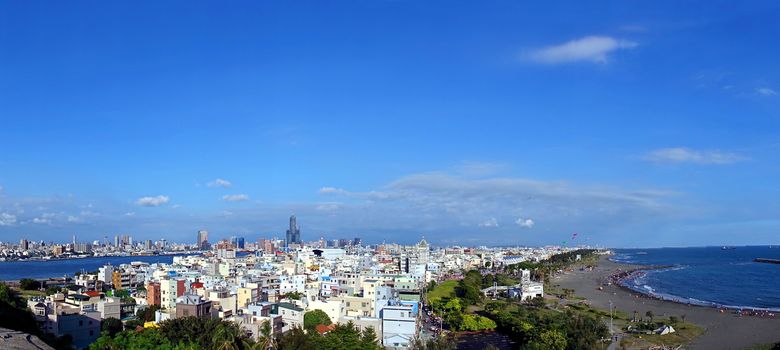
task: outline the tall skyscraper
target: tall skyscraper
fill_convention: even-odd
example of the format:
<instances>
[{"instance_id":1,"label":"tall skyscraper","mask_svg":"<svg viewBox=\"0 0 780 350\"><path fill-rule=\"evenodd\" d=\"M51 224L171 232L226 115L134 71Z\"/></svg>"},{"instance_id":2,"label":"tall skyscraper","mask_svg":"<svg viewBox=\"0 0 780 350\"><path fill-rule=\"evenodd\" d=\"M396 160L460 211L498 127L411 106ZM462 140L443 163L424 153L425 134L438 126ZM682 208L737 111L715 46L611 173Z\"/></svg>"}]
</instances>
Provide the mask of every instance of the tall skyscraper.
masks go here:
<instances>
[{"instance_id":1,"label":"tall skyscraper","mask_svg":"<svg viewBox=\"0 0 780 350\"><path fill-rule=\"evenodd\" d=\"M201 230L199 231L198 232L197 240L198 248L201 249L207 249L208 241L208 232L205 230Z\"/></svg>"},{"instance_id":2,"label":"tall skyscraper","mask_svg":"<svg viewBox=\"0 0 780 350\"><path fill-rule=\"evenodd\" d=\"M286 233L286 245L293 244L293 243L298 244L302 243L300 235L300 228L297 224L297 220L295 215L292 215L290 218L289 228Z\"/></svg>"}]
</instances>

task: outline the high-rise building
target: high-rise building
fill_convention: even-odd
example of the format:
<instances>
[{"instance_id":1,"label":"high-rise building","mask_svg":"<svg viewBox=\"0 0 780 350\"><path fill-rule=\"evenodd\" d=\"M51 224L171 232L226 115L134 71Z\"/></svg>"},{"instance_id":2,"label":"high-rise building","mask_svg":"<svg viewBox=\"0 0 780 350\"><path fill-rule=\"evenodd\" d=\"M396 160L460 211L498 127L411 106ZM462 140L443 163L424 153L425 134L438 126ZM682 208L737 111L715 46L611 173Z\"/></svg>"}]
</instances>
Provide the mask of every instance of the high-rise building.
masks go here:
<instances>
[{"instance_id":1,"label":"high-rise building","mask_svg":"<svg viewBox=\"0 0 780 350\"><path fill-rule=\"evenodd\" d=\"M286 245L293 244L302 244L300 233L300 228L297 224L297 220L295 215L292 215L290 218L289 228L286 233Z\"/></svg>"},{"instance_id":2,"label":"high-rise building","mask_svg":"<svg viewBox=\"0 0 780 350\"><path fill-rule=\"evenodd\" d=\"M20 240L20 249L23 250L28 250L29 248L29 241L25 239L21 239L23 240Z\"/></svg>"},{"instance_id":3,"label":"high-rise building","mask_svg":"<svg viewBox=\"0 0 780 350\"><path fill-rule=\"evenodd\" d=\"M353 245L356 246L361 246L362 244L362 239L358 237L357 237L353 239Z\"/></svg>"},{"instance_id":4,"label":"high-rise building","mask_svg":"<svg viewBox=\"0 0 780 350\"><path fill-rule=\"evenodd\" d=\"M197 241L198 249L199 249L203 250L208 249L208 232L205 230L201 230L199 231L198 232Z\"/></svg>"},{"instance_id":5,"label":"high-rise building","mask_svg":"<svg viewBox=\"0 0 780 350\"><path fill-rule=\"evenodd\" d=\"M244 237L232 237L232 242L236 249L244 249L245 247L245 241Z\"/></svg>"}]
</instances>

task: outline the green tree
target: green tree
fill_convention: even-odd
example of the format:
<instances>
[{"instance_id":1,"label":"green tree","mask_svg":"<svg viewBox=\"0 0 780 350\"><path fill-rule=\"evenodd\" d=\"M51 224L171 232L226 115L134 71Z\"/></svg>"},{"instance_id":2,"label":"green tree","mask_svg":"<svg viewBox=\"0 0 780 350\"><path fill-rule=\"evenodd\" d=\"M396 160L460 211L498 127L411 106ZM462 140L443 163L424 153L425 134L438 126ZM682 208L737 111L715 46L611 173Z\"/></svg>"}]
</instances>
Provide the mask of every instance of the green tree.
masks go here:
<instances>
[{"instance_id":1,"label":"green tree","mask_svg":"<svg viewBox=\"0 0 780 350\"><path fill-rule=\"evenodd\" d=\"M96 342L90 345L89 350L121 350L128 349L139 350L144 349L167 350L192 349L192 344L181 343L176 345L167 338L157 329L147 329L139 332L133 331L127 331L119 333L116 336L112 337L105 334L98 338Z\"/></svg>"},{"instance_id":2,"label":"green tree","mask_svg":"<svg viewBox=\"0 0 780 350\"><path fill-rule=\"evenodd\" d=\"M678 322L679 321L677 317L675 316L671 316L669 317L669 321L672 325L676 325Z\"/></svg>"},{"instance_id":3,"label":"green tree","mask_svg":"<svg viewBox=\"0 0 780 350\"><path fill-rule=\"evenodd\" d=\"M140 320L146 322L154 321L155 319L155 311L160 310L160 306L156 305L151 305L148 307L143 309L139 309L136 313L136 317Z\"/></svg>"},{"instance_id":4,"label":"green tree","mask_svg":"<svg viewBox=\"0 0 780 350\"><path fill-rule=\"evenodd\" d=\"M304 330L299 327L295 327L281 336L278 341L278 348L286 350L307 350L315 348L312 338L317 335L312 334L308 334L304 332Z\"/></svg>"},{"instance_id":5,"label":"green tree","mask_svg":"<svg viewBox=\"0 0 780 350\"><path fill-rule=\"evenodd\" d=\"M543 332L539 335L539 338L536 342L540 345L542 349L555 350L564 350L567 346L567 342L566 338L560 331L551 329Z\"/></svg>"},{"instance_id":6,"label":"green tree","mask_svg":"<svg viewBox=\"0 0 780 350\"><path fill-rule=\"evenodd\" d=\"M374 349L378 350L383 348L378 344L378 337L373 327L366 327L361 333L361 340L360 338L361 345L361 349L367 350Z\"/></svg>"},{"instance_id":7,"label":"green tree","mask_svg":"<svg viewBox=\"0 0 780 350\"><path fill-rule=\"evenodd\" d=\"M276 348L277 345L275 341L270 321L265 320L260 329L260 334L256 343L257 344L256 348L264 350Z\"/></svg>"},{"instance_id":8,"label":"green tree","mask_svg":"<svg viewBox=\"0 0 780 350\"><path fill-rule=\"evenodd\" d=\"M218 350L241 350L239 344L243 344L241 341L240 333L235 330L232 326L225 323L221 323L223 324L218 325L213 335L213 349Z\"/></svg>"},{"instance_id":9,"label":"green tree","mask_svg":"<svg viewBox=\"0 0 780 350\"><path fill-rule=\"evenodd\" d=\"M41 288L41 284L39 281L32 279L28 278L24 278L19 281L21 290L37 290Z\"/></svg>"},{"instance_id":10,"label":"green tree","mask_svg":"<svg viewBox=\"0 0 780 350\"><path fill-rule=\"evenodd\" d=\"M118 319L112 317L101 320L101 326L102 334L106 334L111 337L112 337L123 330L123 326L122 322Z\"/></svg>"},{"instance_id":11,"label":"green tree","mask_svg":"<svg viewBox=\"0 0 780 350\"><path fill-rule=\"evenodd\" d=\"M653 322L654 314L652 310L648 310L645 315L649 318L651 324Z\"/></svg>"},{"instance_id":12,"label":"green tree","mask_svg":"<svg viewBox=\"0 0 780 350\"><path fill-rule=\"evenodd\" d=\"M410 346L411 350L454 350L457 343L453 338L446 336L441 336L436 338L429 338L426 342L419 338L415 338Z\"/></svg>"},{"instance_id":13,"label":"green tree","mask_svg":"<svg viewBox=\"0 0 780 350\"><path fill-rule=\"evenodd\" d=\"M531 299L531 303L534 307L539 308L543 308L546 306L546 302L544 298L542 297L533 297L535 298Z\"/></svg>"},{"instance_id":14,"label":"green tree","mask_svg":"<svg viewBox=\"0 0 780 350\"><path fill-rule=\"evenodd\" d=\"M492 320L488 318L479 315L465 314L463 317L463 321L460 327L460 330L470 331L474 331L491 330L497 327L496 323Z\"/></svg>"},{"instance_id":15,"label":"green tree","mask_svg":"<svg viewBox=\"0 0 780 350\"><path fill-rule=\"evenodd\" d=\"M315 309L316 310L309 311L304 314L304 327L307 331L312 332L314 331L317 325L328 325L333 324L329 316L323 310Z\"/></svg>"},{"instance_id":16,"label":"green tree","mask_svg":"<svg viewBox=\"0 0 780 350\"><path fill-rule=\"evenodd\" d=\"M427 286L426 291L430 292L431 291L435 288L437 284L435 280L432 280L428 282Z\"/></svg>"}]
</instances>

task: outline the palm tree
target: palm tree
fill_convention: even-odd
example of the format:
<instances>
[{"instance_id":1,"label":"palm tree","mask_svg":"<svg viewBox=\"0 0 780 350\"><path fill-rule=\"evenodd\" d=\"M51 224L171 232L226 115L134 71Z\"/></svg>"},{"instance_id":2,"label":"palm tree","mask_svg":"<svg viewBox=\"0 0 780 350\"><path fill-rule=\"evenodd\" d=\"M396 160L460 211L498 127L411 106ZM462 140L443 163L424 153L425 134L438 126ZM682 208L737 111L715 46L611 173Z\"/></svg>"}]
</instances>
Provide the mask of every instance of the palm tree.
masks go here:
<instances>
[{"instance_id":1,"label":"palm tree","mask_svg":"<svg viewBox=\"0 0 780 350\"><path fill-rule=\"evenodd\" d=\"M276 349L276 344L272 332L272 328L269 321L267 320L263 322L260 330L261 334L256 344L260 344L260 349L266 350L271 349Z\"/></svg>"},{"instance_id":2,"label":"palm tree","mask_svg":"<svg viewBox=\"0 0 780 350\"><path fill-rule=\"evenodd\" d=\"M222 324L217 327L213 340L216 350L240 350L238 345L240 341L239 337L234 327Z\"/></svg>"}]
</instances>

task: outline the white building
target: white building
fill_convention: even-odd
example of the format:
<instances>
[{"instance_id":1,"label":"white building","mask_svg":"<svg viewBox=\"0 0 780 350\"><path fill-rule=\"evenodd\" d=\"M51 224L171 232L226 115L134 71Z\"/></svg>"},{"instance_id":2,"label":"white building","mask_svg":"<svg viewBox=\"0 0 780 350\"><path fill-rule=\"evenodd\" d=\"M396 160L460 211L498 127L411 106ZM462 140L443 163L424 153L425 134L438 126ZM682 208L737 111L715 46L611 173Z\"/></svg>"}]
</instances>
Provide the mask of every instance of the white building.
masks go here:
<instances>
[{"instance_id":1,"label":"white building","mask_svg":"<svg viewBox=\"0 0 780 350\"><path fill-rule=\"evenodd\" d=\"M397 301L392 301L381 309L382 331L382 345L386 347L399 348L407 348L411 346L413 340L417 335L417 304L411 304L401 303Z\"/></svg>"}]
</instances>

